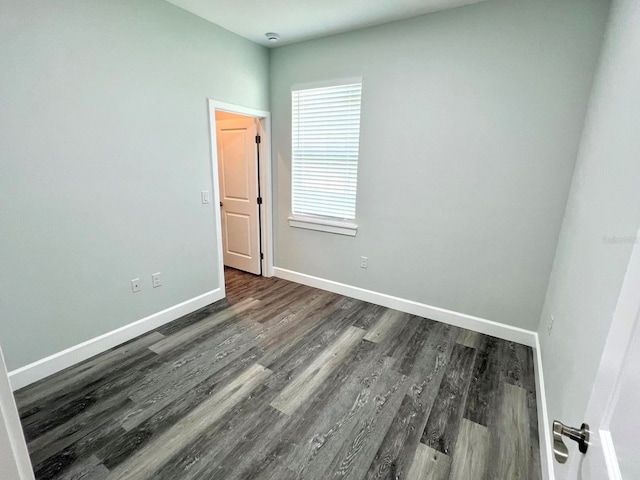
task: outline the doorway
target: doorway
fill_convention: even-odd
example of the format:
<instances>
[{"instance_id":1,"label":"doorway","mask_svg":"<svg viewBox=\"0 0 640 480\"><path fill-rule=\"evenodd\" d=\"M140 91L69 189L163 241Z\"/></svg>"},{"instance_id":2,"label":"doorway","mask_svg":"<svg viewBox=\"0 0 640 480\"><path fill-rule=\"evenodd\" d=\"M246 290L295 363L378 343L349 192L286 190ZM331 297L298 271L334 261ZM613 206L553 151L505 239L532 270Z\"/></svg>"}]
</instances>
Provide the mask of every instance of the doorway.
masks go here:
<instances>
[{"instance_id":1,"label":"doorway","mask_svg":"<svg viewBox=\"0 0 640 480\"><path fill-rule=\"evenodd\" d=\"M209 100L209 110L211 129L213 196L214 206L217 210L218 256L222 260L219 266L220 285L224 286L224 266L230 267L257 275L272 277L272 260L270 200L271 178L269 143L269 113Z\"/></svg>"},{"instance_id":2,"label":"doorway","mask_svg":"<svg viewBox=\"0 0 640 480\"><path fill-rule=\"evenodd\" d=\"M215 112L218 167L218 176L220 199L219 203L222 233L223 260L225 266L262 276L262 256L260 219L262 215L261 208L262 201L259 182L260 170L258 163L259 151L258 118L218 110Z\"/></svg>"}]
</instances>

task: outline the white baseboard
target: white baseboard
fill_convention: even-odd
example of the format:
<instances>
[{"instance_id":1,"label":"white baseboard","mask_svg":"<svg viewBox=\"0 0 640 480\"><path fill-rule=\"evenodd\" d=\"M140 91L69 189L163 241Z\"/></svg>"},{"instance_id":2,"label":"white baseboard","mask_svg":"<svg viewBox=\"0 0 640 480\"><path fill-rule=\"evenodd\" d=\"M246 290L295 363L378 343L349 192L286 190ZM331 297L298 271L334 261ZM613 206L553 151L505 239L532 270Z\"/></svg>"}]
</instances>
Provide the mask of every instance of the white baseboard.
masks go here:
<instances>
[{"instance_id":1,"label":"white baseboard","mask_svg":"<svg viewBox=\"0 0 640 480\"><path fill-rule=\"evenodd\" d=\"M274 266L274 276L295 282L336 293L397 310L416 315L503 339L516 342L531 347L535 347L537 337L535 332L485 319L389 295L296 272Z\"/></svg>"},{"instance_id":2,"label":"white baseboard","mask_svg":"<svg viewBox=\"0 0 640 480\"><path fill-rule=\"evenodd\" d=\"M8 373L11 385L14 391L42 379L130 340L199 309L224 298L225 293L223 288L219 288L196 297L109 332L22 367Z\"/></svg>"},{"instance_id":3,"label":"white baseboard","mask_svg":"<svg viewBox=\"0 0 640 480\"><path fill-rule=\"evenodd\" d=\"M541 352L538 333L535 334L534 358L534 364L538 421L539 431L539 444L542 475L542 480L555 480L553 464L552 437L551 433L547 407Z\"/></svg>"}]
</instances>

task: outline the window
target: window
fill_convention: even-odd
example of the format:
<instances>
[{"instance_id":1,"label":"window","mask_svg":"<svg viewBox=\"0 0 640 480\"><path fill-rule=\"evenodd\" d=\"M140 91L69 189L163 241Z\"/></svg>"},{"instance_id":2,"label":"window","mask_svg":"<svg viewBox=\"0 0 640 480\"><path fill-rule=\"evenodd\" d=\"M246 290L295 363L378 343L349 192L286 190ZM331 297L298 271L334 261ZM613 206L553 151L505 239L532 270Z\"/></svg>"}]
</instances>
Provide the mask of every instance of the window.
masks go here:
<instances>
[{"instance_id":1,"label":"window","mask_svg":"<svg viewBox=\"0 0 640 480\"><path fill-rule=\"evenodd\" d=\"M290 226L326 231L348 235L355 235L357 228L355 222L362 80L358 79L318 88L302 88L292 90L292 215L289 219Z\"/></svg>"}]
</instances>

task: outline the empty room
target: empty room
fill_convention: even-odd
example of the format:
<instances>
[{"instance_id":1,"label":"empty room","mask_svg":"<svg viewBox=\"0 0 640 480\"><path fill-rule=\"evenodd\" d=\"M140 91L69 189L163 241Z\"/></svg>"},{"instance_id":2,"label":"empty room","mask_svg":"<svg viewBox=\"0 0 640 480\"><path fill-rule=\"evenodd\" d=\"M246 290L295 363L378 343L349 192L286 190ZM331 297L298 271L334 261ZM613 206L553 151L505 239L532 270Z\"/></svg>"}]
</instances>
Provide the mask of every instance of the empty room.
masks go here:
<instances>
[{"instance_id":1,"label":"empty room","mask_svg":"<svg viewBox=\"0 0 640 480\"><path fill-rule=\"evenodd\" d=\"M591 480L640 478L640 409L640 0L280 0L4 0L0 1L0 476L1 480L364 479L413 480Z\"/></svg>"}]
</instances>

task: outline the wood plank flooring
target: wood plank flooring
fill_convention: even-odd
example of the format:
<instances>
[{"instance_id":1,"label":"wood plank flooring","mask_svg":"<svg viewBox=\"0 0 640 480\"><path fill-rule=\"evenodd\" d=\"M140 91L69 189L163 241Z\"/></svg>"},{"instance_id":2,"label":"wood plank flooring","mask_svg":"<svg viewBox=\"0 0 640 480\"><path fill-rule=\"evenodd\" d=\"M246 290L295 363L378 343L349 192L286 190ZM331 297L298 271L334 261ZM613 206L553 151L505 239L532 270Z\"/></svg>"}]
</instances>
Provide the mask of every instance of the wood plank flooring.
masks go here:
<instances>
[{"instance_id":1,"label":"wood plank flooring","mask_svg":"<svg viewBox=\"0 0 640 480\"><path fill-rule=\"evenodd\" d=\"M279 279L267 279L228 269L226 275L227 298L15 393L37 479L81 480L284 479L410 479L414 480L541 479L532 350L524 346Z\"/></svg>"}]
</instances>

